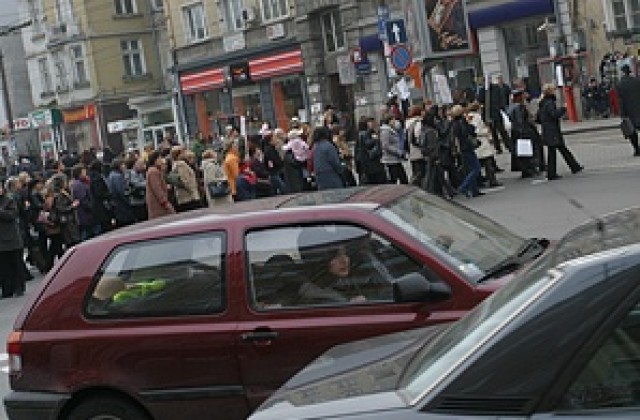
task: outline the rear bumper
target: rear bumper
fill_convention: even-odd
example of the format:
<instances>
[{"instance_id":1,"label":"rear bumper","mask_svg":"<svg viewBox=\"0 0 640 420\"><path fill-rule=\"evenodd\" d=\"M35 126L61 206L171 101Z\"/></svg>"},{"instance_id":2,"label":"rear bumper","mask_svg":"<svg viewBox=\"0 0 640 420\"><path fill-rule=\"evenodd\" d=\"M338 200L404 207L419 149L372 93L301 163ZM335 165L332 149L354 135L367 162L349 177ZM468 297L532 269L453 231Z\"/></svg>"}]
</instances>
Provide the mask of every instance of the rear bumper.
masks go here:
<instances>
[{"instance_id":1,"label":"rear bumper","mask_svg":"<svg viewBox=\"0 0 640 420\"><path fill-rule=\"evenodd\" d=\"M64 405L72 396L65 394L38 392L12 392L4 398L4 404L9 420L53 420L57 419Z\"/></svg>"}]
</instances>

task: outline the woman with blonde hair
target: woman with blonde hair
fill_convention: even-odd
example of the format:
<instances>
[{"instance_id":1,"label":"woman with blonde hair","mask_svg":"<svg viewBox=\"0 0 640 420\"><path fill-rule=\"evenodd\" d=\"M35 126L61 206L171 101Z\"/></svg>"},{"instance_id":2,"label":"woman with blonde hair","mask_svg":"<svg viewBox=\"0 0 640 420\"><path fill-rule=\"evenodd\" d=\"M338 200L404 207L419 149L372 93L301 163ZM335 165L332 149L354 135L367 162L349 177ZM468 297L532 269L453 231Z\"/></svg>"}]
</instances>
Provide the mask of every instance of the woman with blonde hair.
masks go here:
<instances>
[{"instance_id":1,"label":"woman with blonde hair","mask_svg":"<svg viewBox=\"0 0 640 420\"><path fill-rule=\"evenodd\" d=\"M202 167L206 199L209 207L230 203L232 202L232 198L229 183L221 164L219 162L216 152L212 150L206 150L203 154Z\"/></svg>"}]
</instances>

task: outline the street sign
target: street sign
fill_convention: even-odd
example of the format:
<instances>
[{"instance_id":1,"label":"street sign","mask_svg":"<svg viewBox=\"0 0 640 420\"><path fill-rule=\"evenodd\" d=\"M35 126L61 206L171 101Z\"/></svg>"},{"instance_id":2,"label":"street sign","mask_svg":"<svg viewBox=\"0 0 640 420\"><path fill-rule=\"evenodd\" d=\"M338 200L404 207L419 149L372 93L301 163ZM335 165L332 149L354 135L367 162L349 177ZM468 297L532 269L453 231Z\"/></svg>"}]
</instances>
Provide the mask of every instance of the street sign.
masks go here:
<instances>
[{"instance_id":1,"label":"street sign","mask_svg":"<svg viewBox=\"0 0 640 420\"><path fill-rule=\"evenodd\" d=\"M371 73L372 69L372 67L371 62L367 61L356 64L355 65L356 73L359 75L366 75Z\"/></svg>"},{"instance_id":2,"label":"street sign","mask_svg":"<svg viewBox=\"0 0 640 420\"><path fill-rule=\"evenodd\" d=\"M386 23L386 34L389 45L401 44L405 44L407 41L406 29L404 20L399 19L397 20L391 20Z\"/></svg>"},{"instance_id":3,"label":"street sign","mask_svg":"<svg viewBox=\"0 0 640 420\"><path fill-rule=\"evenodd\" d=\"M390 12L388 6L378 6L377 12L378 24L378 36L381 41L387 41L386 23L390 18Z\"/></svg>"},{"instance_id":4,"label":"street sign","mask_svg":"<svg viewBox=\"0 0 640 420\"><path fill-rule=\"evenodd\" d=\"M391 63L395 70L399 72L403 72L409 69L412 63L412 55L410 51L407 46L403 45L397 45L391 50L390 59Z\"/></svg>"}]
</instances>

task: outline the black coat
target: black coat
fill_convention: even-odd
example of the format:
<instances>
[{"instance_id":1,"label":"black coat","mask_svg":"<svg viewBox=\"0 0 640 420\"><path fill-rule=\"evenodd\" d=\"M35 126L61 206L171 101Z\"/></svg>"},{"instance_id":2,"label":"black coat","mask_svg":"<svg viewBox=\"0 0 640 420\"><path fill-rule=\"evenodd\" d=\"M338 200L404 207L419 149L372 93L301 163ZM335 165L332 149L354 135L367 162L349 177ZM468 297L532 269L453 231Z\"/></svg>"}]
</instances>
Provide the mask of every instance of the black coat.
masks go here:
<instances>
[{"instance_id":1,"label":"black coat","mask_svg":"<svg viewBox=\"0 0 640 420\"><path fill-rule=\"evenodd\" d=\"M302 192L305 188L305 180L303 176L303 170L306 166L306 162L300 162L296 160L291 150L287 150L284 156L284 161L283 172L287 193L295 193Z\"/></svg>"},{"instance_id":2,"label":"black coat","mask_svg":"<svg viewBox=\"0 0 640 420\"><path fill-rule=\"evenodd\" d=\"M273 145L266 143L264 146L264 163L269 174L272 175L278 175L283 167L283 162L278 151Z\"/></svg>"},{"instance_id":3,"label":"black coat","mask_svg":"<svg viewBox=\"0 0 640 420\"><path fill-rule=\"evenodd\" d=\"M634 123L635 127L640 128L640 80L636 78L628 76L623 76L617 87L617 94L619 98L621 112L621 116L629 118Z\"/></svg>"},{"instance_id":4,"label":"black coat","mask_svg":"<svg viewBox=\"0 0 640 420\"><path fill-rule=\"evenodd\" d=\"M538 118L542 127L542 142L548 146L556 147L564 144L564 139L561 131L560 122L561 118L566 114L566 107L557 108L555 95L546 95L540 102L539 107Z\"/></svg>"},{"instance_id":5,"label":"black coat","mask_svg":"<svg viewBox=\"0 0 640 420\"><path fill-rule=\"evenodd\" d=\"M16 202L11 195L5 193L0 196L0 252L13 251L18 250L23 248L23 243L19 227L19 216L18 207Z\"/></svg>"},{"instance_id":6,"label":"black coat","mask_svg":"<svg viewBox=\"0 0 640 420\"><path fill-rule=\"evenodd\" d=\"M106 182L102 174L98 172L92 172L89 174L90 180L90 192L93 199L93 213L95 220L104 225L110 225L113 217L110 192Z\"/></svg>"},{"instance_id":7,"label":"black coat","mask_svg":"<svg viewBox=\"0 0 640 420\"><path fill-rule=\"evenodd\" d=\"M357 138L354 153L357 172L365 177L378 174L385 173L385 166L381 163L382 151L382 146L379 137L373 135L373 133L369 131L360 131Z\"/></svg>"}]
</instances>

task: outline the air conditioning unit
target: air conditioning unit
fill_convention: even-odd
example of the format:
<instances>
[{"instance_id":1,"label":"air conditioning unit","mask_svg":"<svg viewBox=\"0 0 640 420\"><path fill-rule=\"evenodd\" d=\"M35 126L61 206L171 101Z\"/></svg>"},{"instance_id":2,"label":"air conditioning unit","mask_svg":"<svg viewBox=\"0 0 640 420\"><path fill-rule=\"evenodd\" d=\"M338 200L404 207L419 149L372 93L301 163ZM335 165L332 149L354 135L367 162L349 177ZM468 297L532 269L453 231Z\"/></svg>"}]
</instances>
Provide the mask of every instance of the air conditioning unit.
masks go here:
<instances>
[{"instance_id":1,"label":"air conditioning unit","mask_svg":"<svg viewBox=\"0 0 640 420\"><path fill-rule=\"evenodd\" d=\"M242 10L242 17L245 23L253 23L257 21L257 15L256 11L254 7L248 7Z\"/></svg>"}]
</instances>

